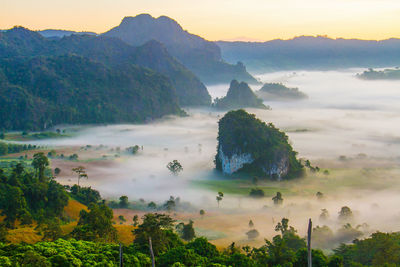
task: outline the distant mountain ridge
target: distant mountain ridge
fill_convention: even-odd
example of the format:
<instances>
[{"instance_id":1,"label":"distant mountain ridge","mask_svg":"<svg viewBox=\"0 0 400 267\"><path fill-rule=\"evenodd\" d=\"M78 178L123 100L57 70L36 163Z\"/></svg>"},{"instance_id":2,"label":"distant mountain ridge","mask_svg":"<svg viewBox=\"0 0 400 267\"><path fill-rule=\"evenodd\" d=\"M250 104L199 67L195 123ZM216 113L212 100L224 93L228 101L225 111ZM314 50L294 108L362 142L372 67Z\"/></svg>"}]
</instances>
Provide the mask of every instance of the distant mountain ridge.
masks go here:
<instances>
[{"instance_id":1,"label":"distant mountain ridge","mask_svg":"<svg viewBox=\"0 0 400 267\"><path fill-rule=\"evenodd\" d=\"M77 35L97 35L97 33L93 32L80 32L65 30L48 29L44 30L36 31L44 37L49 38L61 38L66 36Z\"/></svg>"},{"instance_id":2,"label":"distant mountain ridge","mask_svg":"<svg viewBox=\"0 0 400 267\"><path fill-rule=\"evenodd\" d=\"M208 41L196 35L190 33L186 31L174 20L165 16L154 18L148 14L142 14L134 17L125 17L119 26L113 28L107 32L103 33L102 36L115 37L120 39L134 46L139 46L151 40L156 40L164 44L170 54L178 59L184 65L197 75L200 79L206 83L222 83L231 81L233 79L241 80L252 83L258 83L246 70L243 64L239 63L235 65L229 64L222 60L220 48L213 42Z\"/></svg>"},{"instance_id":3,"label":"distant mountain ridge","mask_svg":"<svg viewBox=\"0 0 400 267\"><path fill-rule=\"evenodd\" d=\"M388 40L378 41L351 39L334 39L323 37L302 36L287 40L280 40L280 39L264 42L229 42L221 41L217 42L222 52L222 56L226 61L231 62L241 61L253 72L288 70L305 69L331 69L355 67L379 67L396 66L400 64L400 39L393 38Z\"/></svg>"}]
</instances>

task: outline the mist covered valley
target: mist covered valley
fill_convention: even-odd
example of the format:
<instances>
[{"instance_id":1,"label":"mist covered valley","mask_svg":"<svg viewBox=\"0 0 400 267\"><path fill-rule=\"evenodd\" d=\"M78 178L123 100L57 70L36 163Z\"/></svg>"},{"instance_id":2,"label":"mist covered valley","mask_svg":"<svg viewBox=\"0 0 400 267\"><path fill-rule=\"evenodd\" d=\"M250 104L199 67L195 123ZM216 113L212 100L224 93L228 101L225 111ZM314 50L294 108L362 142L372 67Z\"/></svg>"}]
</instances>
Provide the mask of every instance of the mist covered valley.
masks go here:
<instances>
[{"instance_id":1,"label":"mist covered valley","mask_svg":"<svg viewBox=\"0 0 400 267\"><path fill-rule=\"evenodd\" d=\"M400 216L399 199L400 182L399 155L400 141L399 130L398 81L368 81L359 79L355 76L361 69L321 72L315 71L277 72L256 76L262 82L280 82L290 87L297 87L308 95L308 99L296 101L264 101L272 110L245 109L263 121L272 123L287 134L294 149L302 159L309 159L313 165L321 168L320 172L307 171L305 177L280 182L262 179L255 181L248 177L223 175L215 170L214 160L217 146L218 121L225 113L211 108L187 108L188 117L168 116L147 124L94 126L56 126L72 135L65 138L40 140L32 143L67 154L78 153L80 163L56 158L52 160L52 168L60 168L61 172L57 179L61 184L76 184L76 174L70 170L77 165L85 166L89 178L81 180L81 186L91 186L99 191L105 199L118 201L119 196L126 195L135 207L145 207L152 201L161 206L172 196L179 199L182 204L173 214L176 219L184 221L192 219L197 233L206 236L214 243L223 247L234 241L241 245L259 245L276 234L274 230L276 223L284 217L289 218L289 224L296 228L301 236L305 235L308 218L312 218L314 225L328 225L335 233L333 237L317 244L322 248L332 248L341 242L350 242L352 238L366 236L375 231L399 231L400 226L397 222ZM229 83L206 87L213 98L224 96L229 88ZM130 223L134 214L143 214L146 209L116 209L115 216L123 214ZM178 176L172 175L166 166L171 160L178 160L184 169ZM346 221L338 220L338 213L345 205L352 210L353 216ZM246 236L250 219L261 236L251 240ZM116 152L138 144L140 149L134 156ZM265 197L253 198L248 195L252 188L261 188L265 193ZM283 204L278 206L274 205L272 199L276 192L282 192ZM225 194L219 206L216 200L216 194L221 191ZM329 216L321 218L321 209L326 209ZM346 232L342 226L351 223L351 229ZM252 90L257 91L262 85L251 85ZM206 216L199 215L199 209L205 210ZM323 197L317 198L316 192L323 192Z\"/></svg>"}]
</instances>

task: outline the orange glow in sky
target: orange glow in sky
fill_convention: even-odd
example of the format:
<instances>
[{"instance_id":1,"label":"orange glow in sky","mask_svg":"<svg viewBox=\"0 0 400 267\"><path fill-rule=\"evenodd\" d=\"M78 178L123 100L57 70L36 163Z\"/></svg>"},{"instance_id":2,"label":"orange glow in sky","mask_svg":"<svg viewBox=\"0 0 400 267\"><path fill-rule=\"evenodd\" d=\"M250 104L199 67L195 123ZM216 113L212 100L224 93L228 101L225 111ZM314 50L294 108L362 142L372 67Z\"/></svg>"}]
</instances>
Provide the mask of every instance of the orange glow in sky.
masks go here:
<instances>
[{"instance_id":1,"label":"orange glow in sky","mask_svg":"<svg viewBox=\"0 0 400 267\"><path fill-rule=\"evenodd\" d=\"M301 35L327 35L331 37L337 37L367 39L386 39L392 37L400 37L400 0L205 0L199 1L185 0L38 0L0 0L0 29L6 29L18 25L34 30L50 29L62 29L80 31L92 31L101 33L119 24L124 16L134 16L141 13L148 13L155 17L166 15L178 21L184 29L210 40L234 39L269 40L278 38L287 39Z\"/></svg>"}]
</instances>

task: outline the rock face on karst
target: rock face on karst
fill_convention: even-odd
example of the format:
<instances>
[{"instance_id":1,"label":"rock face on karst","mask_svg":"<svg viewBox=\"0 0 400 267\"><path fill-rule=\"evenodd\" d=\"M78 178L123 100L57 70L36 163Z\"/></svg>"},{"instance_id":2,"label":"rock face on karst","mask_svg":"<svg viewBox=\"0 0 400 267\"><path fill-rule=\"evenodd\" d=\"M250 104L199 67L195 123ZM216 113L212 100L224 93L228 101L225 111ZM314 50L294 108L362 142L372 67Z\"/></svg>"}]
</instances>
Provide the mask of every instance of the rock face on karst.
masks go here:
<instances>
[{"instance_id":1,"label":"rock face on karst","mask_svg":"<svg viewBox=\"0 0 400 267\"><path fill-rule=\"evenodd\" d=\"M250 114L243 110L229 111L219 122L218 145L216 159L215 157L216 168L226 174L231 174L240 172L278 179L290 178L300 176L303 170L303 166L296 157L297 154L288 142L288 138L285 133L276 128L271 124L267 124L258 119L252 114Z\"/></svg>"}]
</instances>

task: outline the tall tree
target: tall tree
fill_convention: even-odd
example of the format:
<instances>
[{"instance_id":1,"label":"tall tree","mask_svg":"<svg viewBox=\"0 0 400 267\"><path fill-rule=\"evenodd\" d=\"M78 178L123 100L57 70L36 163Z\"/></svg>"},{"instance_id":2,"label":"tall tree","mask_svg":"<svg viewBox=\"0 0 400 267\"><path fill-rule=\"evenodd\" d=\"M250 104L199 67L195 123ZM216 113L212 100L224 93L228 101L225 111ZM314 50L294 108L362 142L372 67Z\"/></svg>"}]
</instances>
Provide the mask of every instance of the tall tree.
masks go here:
<instances>
[{"instance_id":1,"label":"tall tree","mask_svg":"<svg viewBox=\"0 0 400 267\"><path fill-rule=\"evenodd\" d=\"M34 154L32 162L32 166L36 169L38 177L40 181L44 181L44 173L45 169L49 164L48 158L45 156L43 152L39 152L39 153Z\"/></svg>"},{"instance_id":2,"label":"tall tree","mask_svg":"<svg viewBox=\"0 0 400 267\"><path fill-rule=\"evenodd\" d=\"M88 179L88 176L86 172L85 167L81 166L79 166L72 169L72 171L74 171L78 176L78 189L80 184L80 179L84 178Z\"/></svg>"}]
</instances>

